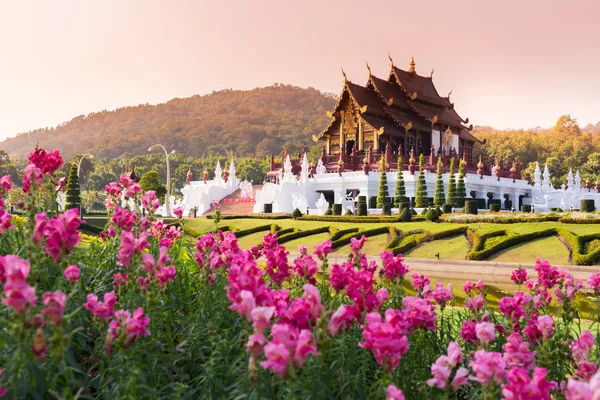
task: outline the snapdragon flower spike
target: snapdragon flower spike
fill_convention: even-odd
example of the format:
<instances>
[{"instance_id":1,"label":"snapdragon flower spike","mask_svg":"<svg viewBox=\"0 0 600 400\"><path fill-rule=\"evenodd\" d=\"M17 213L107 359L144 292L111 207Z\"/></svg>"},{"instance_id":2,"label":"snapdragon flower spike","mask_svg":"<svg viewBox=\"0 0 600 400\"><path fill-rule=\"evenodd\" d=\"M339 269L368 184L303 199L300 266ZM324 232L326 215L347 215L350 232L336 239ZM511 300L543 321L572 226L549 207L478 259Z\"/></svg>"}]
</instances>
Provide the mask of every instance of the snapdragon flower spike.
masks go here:
<instances>
[{"instance_id":1,"label":"snapdragon flower spike","mask_svg":"<svg viewBox=\"0 0 600 400\"><path fill-rule=\"evenodd\" d=\"M328 325L328 331L331 336L335 336L338 332L349 329L355 321L361 321L361 314L360 310L357 306L347 305L341 305L332 315L330 321Z\"/></svg>"},{"instance_id":2,"label":"snapdragon flower spike","mask_svg":"<svg viewBox=\"0 0 600 400\"><path fill-rule=\"evenodd\" d=\"M25 194L29 195L31 191L32 186L38 188L42 181L43 177L42 170L34 165L35 164L31 164L26 166L24 170L23 183L22 188Z\"/></svg>"},{"instance_id":3,"label":"snapdragon flower spike","mask_svg":"<svg viewBox=\"0 0 600 400\"><path fill-rule=\"evenodd\" d=\"M590 377L589 381L582 380L576 377L569 378L567 385L566 393L567 399L572 400L586 400L590 399L595 400L600 396L600 370Z\"/></svg>"},{"instance_id":4,"label":"snapdragon flower spike","mask_svg":"<svg viewBox=\"0 0 600 400\"><path fill-rule=\"evenodd\" d=\"M512 281L519 286L527 282L527 270L523 268L520 266L519 268L512 271L511 278Z\"/></svg>"},{"instance_id":5,"label":"snapdragon flower spike","mask_svg":"<svg viewBox=\"0 0 600 400\"><path fill-rule=\"evenodd\" d=\"M436 330L438 329L436 325L437 319L435 308L430 302L420 298L410 296L403 298L402 302L404 309L407 313L407 320L410 321L412 329Z\"/></svg>"},{"instance_id":6,"label":"snapdragon flower spike","mask_svg":"<svg viewBox=\"0 0 600 400\"><path fill-rule=\"evenodd\" d=\"M12 190L13 186L11 178L8 174L4 176L0 177L0 197L5 195Z\"/></svg>"},{"instance_id":7,"label":"snapdragon flower spike","mask_svg":"<svg viewBox=\"0 0 600 400\"><path fill-rule=\"evenodd\" d=\"M18 314L22 314L30 308L35 306L37 299L35 289L27 284L26 281L30 271L30 266L29 262L14 255L7 255L0 259L0 269L4 269L0 274L5 282L3 290L5 298L4 297L3 304L13 309Z\"/></svg>"},{"instance_id":8,"label":"snapdragon flower spike","mask_svg":"<svg viewBox=\"0 0 600 400\"><path fill-rule=\"evenodd\" d=\"M111 221L120 229L126 231L130 231L138 220L138 216L135 212L119 206L115 206L113 212L111 216Z\"/></svg>"},{"instance_id":9,"label":"snapdragon flower spike","mask_svg":"<svg viewBox=\"0 0 600 400\"><path fill-rule=\"evenodd\" d=\"M317 264L315 260L309 255L305 255L301 257L294 260L293 270L297 276L305 279L309 283L313 285L316 284L315 274L318 272Z\"/></svg>"},{"instance_id":10,"label":"snapdragon flower spike","mask_svg":"<svg viewBox=\"0 0 600 400\"><path fill-rule=\"evenodd\" d=\"M493 352L488 352L484 350L478 350L473 355L469 364L475 374L475 375L470 376L470 379L479 382L484 388L488 388L491 385L498 385L502 383L506 377L507 373L506 368L506 364L501 353Z\"/></svg>"},{"instance_id":11,"label":"snapdragon flower spike","mask_svg":"<svg viewBox=\"0 0 600 400\"><path fill-rule=\"evenodd\" d=\"M126 285L128 281L128 274L124 273L115 273L113 277L113 286L118 289L121 289L126 286Z\"/></svg>"},{"instance_id":12,"label":"snapdragon flower spike","mask_svg":"<svg viewBox=\"0 0 600 400\"><path fill-rule=\"evenodd\" d=\"M93 314L93 316L97 318L102 321L108 321L113 317L114 313L114 307L116 303L117 299L114 292L115 291L104 293L103 301L98 301L98 297L93 294L88 294L87 301L84 305L85 308Z\"/></svg>"},{"instance_id":13,"label":"snapdragon flower spike","mask_svg":"<svg viewBox=\"0 0 600 400\"><path fill-rule=\"evenodd\" d=\"M54 292L47 292L43 293L42 297L42 301L45 307L42 311L42 314L46 315L55 325L59 325L62 321L63 315L65 309L66 303L67 298L65 293L60 291Z\"/></svg>"},{"instance_id":14,"label":"snapdragon flower spike","mask_svg":"<svg viewBox=\"0 0 600 400\"><path fill-rule=\"evenodd\" d=\"M459 344L455 342L451 342L448 347L447 355L441 355L431 367L431 371L433 377L426 382L428 386L443 389L450 385L452 391L455 392L461 387L469 384L467 378L468 374L468 370L461 366L456 372L454 378L450 382L450 378L454 370L457 366L464 358L461 353L461 349Z\"/></svg>"},{"instance_id":15,"label":"snapdragon flower spike","mask_svg":"<svg viewBox=\"0 0 600 400\"><path fill-rule=\"evenodd\" d=\"M264 368L270 370L277 374L281 379L285 379L289 372L289 368L293 365L296 368L300 368L309 354L318 355L316 346L312 344L313 340L311 332L307 330L300 330L287 324L274 324L271 330L273 340L264 346L264 353L267 359L259 364Z\"/></svg>"},{"instance_id":16,"label":"snapdragon flower spike","mask_svg":"<svg viewBox=\"0 0 600 400\"><path fill-rule=\"evenodd\" d=\"M105 186L105 192L109 195L118 198L121 196L122 192L121 186L116 182L111 182Z\"/></svg>"},{"instance_id":17,"label":"snapdragon flower spike","mask_svg":"<svg viewBox=\"0 0 600 400\"><path fill-rule=\"evenodd\" d=\"M132 260L135 254L141 253L145 248L149 247L149 244L147 240L149 236L149 233L145 232L140 233L139 237L137 239L132 232L128 231L123 231L121 234L121 241L118 255L119 259L118 264L127 268L130 268Z\"/></svg>"},{"instance_id":18,"label":"snapdragon flower spike","mask_svg":"<svg viewBox=\"0 0 600 400\"><path fill-rule=\"evenodd\" d=\"M152 190L147 190L141 197L141 203L143 208L147 210L150 214L154 214L156 211L160 206L160 202L156 197L156 192Z\"/></svg>"},{"instance_id":19,"label":"snapdragon flower spike","mask_svg":"<svg viewBox=\"0 0 600 400\"><path fill-rule=\"evenodd\" d=\"M412 276L413 280L413 287L417 293L418 295L426 286L430 285L430 281L428 276L420 275L416 273L415 272Z\"/></svg>"},{"instance_id":20,"label":"snapdragon flower spike","mask_svg":"<svg viewBox=\"0 0 600 400\"><path fill-rule=\"evenodd\" d=\"M600 272L592 274L588 277L587 283L587 287L593 290L595 290L594 291L596 295L600 295Z\"/></svg>"},{"instance_id":21,"label":"snapdragon flower spike","mask_svg":"<svg viewBox=\"0 0 600 400\"><path fill-rule=\"evenodd\" d=\"M486 302L483 296L479 294L474 297L475 298L467 297L466 296L464 303L466 308L470 310L472 312L476 314L480 312L486 304Z\"/></svg>"},{"instance_id":22,"label":"snapdragon flower spike","mask_svg":"<svg viewBox=\"0 0 600 400\"><path fill-rule=\"evenodd\" d=\"M579 362L588 361L591 348L593 347L595 342L595 338L589 330L584 330L580 336L577 340L571 342L571 351L576 361Z\"/></svg>"},{"instance_id":23,"label":"snapdragon flower spike","mask_svg":"<svg viewBox=\"0 0 600 400\"><path fill-rule=\"evenodd\" d=\"M43 175L51 175L63 165L64 161L58 150L51 150L48 152L42 148L36 147L35 151L30 154L28 159L29 163L34 165L41 170Z\"/></svg>"},{"instance_id":24,"label":"snapdragon flower spike","mask_svg":"<svg viewBox=\"0 0 600 400\"><path fill-rule=\"evenodd\" d=\"M522 336L518 333L513 333L507 338L507 342L503 346L504 353L503 357L508 368L517 368L532 369L535 365L535 356L536 352L529 349L531 343L523 341Z\"/></svg>"},{"instance_id":25,"label":"snapdragon flower spike","mask_svg":"<svg viewBox=\"0 0 600 400\"><path fill-rule=\"evenodd\" d=\"M384 275L390 280L395 283L397 283L402 280L403 280L405 275L409 272L409 267L403 263L403 258L401 254L398 254L394 260L394 254L390 251L381 251L380 257L383 262Z\"/></svg>"},{"instance_id":26,"label":"snapdragon flower spike","mask_svg":"<svg viewBox=\"0 0 600 400\"><path fill-rule=\"evenodd\" d=\"M268 274L276 285L281 285L287 278L290 274L290 267L288 263L288 254L289 254L283 246L278 246L274 249L263 249L263 253L266 259L267 274Z\"/></svg>"},{"instance_id":27,"label":"snapdragon flower spike","mask_svg":"<svg viewBox=\"0 0 600 400\"><path fill-rule=\"evenodd\" d=\"M46 245L43 247L46 252L54 261L58 263L63 255L68 255L72 250L81 240L81 236L78 229L82 222L79 218L79 209L68 209L65 213L58 215L47 221L44 228L44 234L46 238Z\"/></svg>"},{"instance_id":28,"label":"snapdragon flower spike","mask_svg":"<svg viewBox=\"0 0 600 400\"><path fill-rule=\"evenodd\" d=\"M80 268L76 265L71 265L65 269L64 274L65 278L73 285L79 280L81 276L81 272Z\"/></svg>"},{"instance_id":29,"label":"snapdragon flower spike","mask_svg":"<svg viewBox=\"0 0 600 400\"><path fill-rule=\"evenodd\" d=\"M0 235L4 233L13 226L11 222L12 216L8 212L3 209L2 209L4 202L0 197Z\"/></svg>"},{"instance_id":30,"label":"snapdragon flower spike","mask_svg":"<svg viewBox=\"0 0 600 400\"><path fill-rule=\"evenodd\" d=\"M178 207L174 207L172 211L173 211L173 213L178 219L182 219L184 210L182 206L176 206Z\"/></svg>"},{"instance_id":31,"label":"snapdragon flower spike","mask_svg":"<svg viewBox=\"0 0 600 400\"><path fill-rule=\"evenodd\" d=\"M551 391L555 391L558 387L557 383L546 379L547 373L547 369L535 367L531 379L528 370L520 368L514 368L507 372L507 383L502 385L502 393L505 399L528 399L551 400Z\"/></svg>"},{"instance_id":32,"label":"snapdragon flower spike","mask_svg":"<svg viewBox=\"0 0 600 400\"><path fill-rule=\"evenodd\" d=\"M495 327L493 323L487 322L480 322L475 325L475 335L482 345L486 346L493 341L496 337Z\"/></svg>"},{"instance_id":33,"label":"snapdragon flower spike","mask_svg":"<svg viewBox=\"0 0 600 400\"><path fill-rule=\"evenodd\" d=\"M338 292L342 291L349 285L350 281L355 280L356 270L351 262L347 262L341 265L337 264L333 264L329 278L330 280L330 285Z\"/></svg>"},{"instance_id":34,"label":"snapdragon flower spike","mask_svg":"<svg viewBox=\"0 0 600 400\"><path fill-rule=\"evenodd\" d=\"M155 276L161 289L165 289L166 285L173 281L176 277L176 270L175 266L172 265L160 268L156 273Z\"/></svg>"},{"instance_id":35,"label":"snapdragon flower spike","mask_svg":"<svg viewBox=\"0 0 600 400\"><path fill-rule=\"evenodd\" d=\"M366 324L363 330L363 337L365 341L358 344L361 347L370 349L374 357L378 364L388 371L392 370L399 365L400 359L408 350L409 345L407 337L401 333L398 327L389 322L383 322L380 313L368 313L366 316Z\"/></svg>"},{"instance_id":36,"label":"snapdragon flower spike","mask_svg":"<svg viewBox=\"0 0 600 400\"><path fill-rule=\"evenodd\" d=\"M140 338L144 336L149 336L150 332L147 327L151 319L143 315L145 309L139 308L134 311L132 316L127 310L117 310L114 315L114 320L109 323L108 332L108 336L114 339L118 338L120 334L125 334L125 347L130 347ZM107 353L110 353L112 342L107 338L107 343L106 347Z\"/></svg>"},{"instance_id":37,"label":"snapdragon flower spike","mask_svg":"<svg viewBox=\"0 0 600 400\"><path fill-rule=\"evenodd\" d=\"M386 400L405 400L405 398L402 391L397 388L397 387L393 385L389 385L386 390Z\"/></svg>"},{"instance_id":38,"label":"snapdragon flower spike","mask_svg":"<svg viewBox=\"0 0 600 400\"><path fill-rule=\"evenodd\" d=\"M331 240L327 240L318 245L314 245L314 249L315 249L314 253L316 257L322 261L327 257L327 255L331 253L332 249L332 242Z\"/></svg>"}]
</instances>

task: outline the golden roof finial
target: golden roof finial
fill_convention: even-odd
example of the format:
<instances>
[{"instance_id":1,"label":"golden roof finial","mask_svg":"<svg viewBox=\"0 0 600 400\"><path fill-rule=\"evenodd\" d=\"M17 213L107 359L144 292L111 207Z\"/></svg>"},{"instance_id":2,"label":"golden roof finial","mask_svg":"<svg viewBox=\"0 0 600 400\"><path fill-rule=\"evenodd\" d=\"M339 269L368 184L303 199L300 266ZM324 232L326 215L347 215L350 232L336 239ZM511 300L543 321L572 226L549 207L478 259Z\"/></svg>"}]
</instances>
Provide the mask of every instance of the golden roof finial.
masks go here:
<instances>
[{"instance_id":1,"label":"golden roof finial","mask_svg":"<svg viewBox=\"0 0 600 400\"><path fill-rule=\"evenodd\" d=\"M388 52L388 57L391 63L392 68L394 65L393 59L392 58L390 54Z\"/></svg>"},{"instance_id":2,"label":"golden roof finial","mask_svg":"<svg viewBox=\"0 0 600 400\"><path fill-rule=\"evenodd\" d=\"M370 77L371 75L371 69L367 61L366 64L369 74Z\"/></svg>"},{"instance_id":3,"label":"golden roof finial","mask_svg":"<svg viewBox=\"0 0 600 400\"><path fill-rule=\"evenodd\" d=\"M410 67L408 72L415 73L416 73L415 66L414 57L414 55L411 59Z\"/></svg>"},{"instance_id":4,"label":"golden roof finial","mask_svg":"<svg viewBox=\"0 0 600 400\"><path fill-rule=\"evenodd\" d=\"M432 70L430 74L430 79L434 78L433 77L434 72L434 68L432 68Z\"/></svg>"},{"instance_id":5,"label":"golden roof finial","mask_svg":"<svg viewBox=\"0 0 600 400\"><path fill-rule=\"evenodd\" d=\"M447 98L448 96L448 99L450 99L450 95L451 96L453 92L453 88L448 94Z\"/></svg>"},{"instance_id":6,"label":"golden roof finial","mask_svg":"<svg viewBox=\"0 0 600 400\"><path fill-rule=\"evenodd\" d=\"M343 69L342 67L341 69L344 79L344 83L347 83L347 78L346 74Z\"/></svg>"}]
</instances>

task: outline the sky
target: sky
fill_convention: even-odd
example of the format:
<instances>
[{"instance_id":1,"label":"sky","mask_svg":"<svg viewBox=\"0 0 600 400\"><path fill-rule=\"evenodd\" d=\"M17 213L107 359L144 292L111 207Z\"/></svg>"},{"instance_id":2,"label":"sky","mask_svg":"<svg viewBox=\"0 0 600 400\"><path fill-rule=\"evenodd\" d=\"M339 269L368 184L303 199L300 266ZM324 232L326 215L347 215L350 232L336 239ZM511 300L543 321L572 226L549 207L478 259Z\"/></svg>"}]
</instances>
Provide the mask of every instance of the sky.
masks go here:
<instances>
[{"instance_id":1,"label":"sky","mask_svg":"<svg viewBox=\"0 0 600 400\"><path fill-rule=\"evenodd\" d=\"M390 66L388 52L396 65L407 70L411 57L415 58L417 72L427 76L434 67L434 82L442 96L451 91L457 111L476 125L490 125L500 129L553 126L560 115L570 114L583 124L600 122L600 0L517 0L492 1L470 0L391 1L319 0L223 0L199 1L112 0L94 1L38 0L0 1L0 139L38 128L54 126L81 114L146 103L153 104L227 88L246 89L283 83L339 94L343 86L342 67L351 81L364 85L367 79L366 61L375 75L387 78Z\"/></svg>"}]
</instances>

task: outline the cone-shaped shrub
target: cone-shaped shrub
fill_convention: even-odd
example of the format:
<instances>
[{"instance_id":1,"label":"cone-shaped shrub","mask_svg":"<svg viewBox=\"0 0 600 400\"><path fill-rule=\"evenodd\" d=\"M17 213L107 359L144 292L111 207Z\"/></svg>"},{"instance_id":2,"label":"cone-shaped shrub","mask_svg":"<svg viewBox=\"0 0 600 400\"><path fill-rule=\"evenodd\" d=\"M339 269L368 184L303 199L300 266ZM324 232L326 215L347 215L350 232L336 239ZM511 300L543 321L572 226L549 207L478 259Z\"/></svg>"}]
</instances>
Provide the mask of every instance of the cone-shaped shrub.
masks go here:
<instances>
[{"instance_id":1,"label":"cone-shaped shrub","mask_svg":"<svg viewBox=\"0 0 600 400\"><path fill-rule=\"evenodd\" d=\"M424 172L424 156L421 152L419 159L419 174L416 187L416 192L415 207L420 208L429 206L428 205L427 187Z\"/></svg>"},{"instance_id":2,"label":"cone-shaped shrub","mask_svg":"<svg viewBox=\"0 0 600 400\"><path fill-rule=\"evenodd\" d=\"M397 174L396 188L394 200L394 205L399 208L401 203L406 201L405 183L404 182L402 168L400 161L399 163L399 168Z\"/></svg>"},{"instance_id":3,"label":"cone-shaped shrub","mask_svg":"<svg viewBox=\"0 0 600 400\"><path fill-rule=\"evenodd\" d=\"M437 213L434 209L429 209L425 215L425 219L428 221L437 222L439 219L439 217Z\"/></svg>"},{"instance_id":4,"label":"cone-shaped shrub","mask_svg":"<svg viewBox=\"0 0 600 400\"><path fill-rule=\"evenodd\" d=\"M383 206L389 202L389 195L387 182L387 178L385 170L386 161L383 155L380 162L380 178L378 190L377 201L377 208L383 208Z\"/></svg>"},{"instance_id":5,"label":"cone-shaped shrub","mask_svg":"<svg viewBox=\"0 0 600 400\"><path fill-rule=\"evenodd\" d=\"M443 185L442 172L442 164L441 157L438 156L436 185L434 195L434 205L438 207L442 206L445 201L444 189Z\"/></svg>"},{"instance_id":6,"label":"cone-shaped shrub","mask_svg":"<svg viewBox=\"0 0 600 400\"><path fill-rule=\"evenodd\" d=\"M291 215L292 217L297 218L302 217L303 214L302 213L298 208L295 208Z\"/></svg>"},{"instance_id":7,"label":"cone-shaped shrub","mask_svg":"<svg viewBox=\"0 0 600 400\"><path fill-rule=\"evenodd\" d=\"M451 159L450 166L448 186L448 190L446 194L446 204L450 204L454 206L455 204L456 186L456 182L454 174L455 159L453 156Z\"/></svg>"},{"instance_id":8,"label":"cone-shaped shrub","mask_svg":"<svg viewBox=\"0 0 600 400\"><path fill-rule=\"evenodd\" d=\"M80 190L79 181L77 173L77 167L75 163L72 163L69 174L66 189L66 209L79 208L81 204Z\"/></svg>"},{"instance_id":9,"label":"cone-shaped shrub","mask_svg":"<svg viewBox=\"0 0 600 400\"><path fill-rule=\"evenodd\" d=\"M465 203L466 194L465 181L464 182L465 176L465 166L466 162L464 160L460 160L459 163L458 177L458 181L456 185L456 197L455 204L459 207L463 207Z\"/></svg>"},{"instance_id":10,"label":"cone-shaped shrub","mask_svg":"<svg viewBox=\"0 0 600 400\"><path fill-rule=\"evenodd\" d=\"M403 208L399 215L399 217L400 221L404 222L408 222L411 221L412 216L411 211L409 208Z\"/></svg>"}]
</instances>

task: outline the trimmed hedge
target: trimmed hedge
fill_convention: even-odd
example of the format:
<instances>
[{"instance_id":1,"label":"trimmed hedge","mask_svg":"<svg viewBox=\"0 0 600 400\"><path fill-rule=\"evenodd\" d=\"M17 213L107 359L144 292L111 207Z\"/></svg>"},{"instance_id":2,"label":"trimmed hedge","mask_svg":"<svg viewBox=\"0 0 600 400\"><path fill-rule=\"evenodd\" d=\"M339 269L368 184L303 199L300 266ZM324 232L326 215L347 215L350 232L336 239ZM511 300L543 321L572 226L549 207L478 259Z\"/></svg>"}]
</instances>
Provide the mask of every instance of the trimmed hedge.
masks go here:
<instances>
[{"instance_id":1,"label":"trimmed hedge","mask_svg":"<svg viewBox=\"0 0 600 400\"><path fill-rule=\"evenodd\" d=\"M396 217L386 216L373 216L375 215L367 216L325 216L305 215L298 220L315 221L325 221L333 223L337 222L368 223L366 222L377 223L395 223L400 222L400 219Z\"/></svg>"},{"instance_id":2,"label":"trimmed hedge","mask_svg":"<svg viewBox=\"0 0 600 400\"><path fill-rule=\"evenodd\" d=\"M239 238L255 233L257 233L263 231L267 231L271 230L272 226L271 224L266 224L268 225L262 225L251 228L244 230L240 230L235 232L236 237Z\"/></svg>"},{"instance_id":3,"label":"trimmed hedge","mask_svg":"<svg viewBox=\"0 0 600 400\"><path fill-rule=\"evenodd\" d=\"M585 254L585 247L586 243L592 240L600 239L600 233L581 235L579 236L571 232L561 228L557 228L557 233L567 241L572 248L572 258L576 265L593 265L600 261L600 248L589 253Z\"/></svg>"},{"instance_id":4,"label":"trimmed hedge","mask_svg":"<svg viewBox=\"0 0 600 400\"><path fill-rule=\"evenodd\" d=\"M470 214L474 214L474 215L478 214L478 202L474 200L469 200L465 201L465 207L466 213Z\"/></svg>"},{"instance_id":5,"label":"trimmed hedge","mask_svg":"<svg viewBox=\"0 0 600 400\"><path fill-rule=\"evenodd\" d=\"M581 200L580 201L580 211L583 212L594 212L596 208L595 207L595 201L592 199L583 199Z\"/></svg>"},{"instance_id":6,"label":"trimmed hedge","mask_svg":"<svg viewBox=\"0 0 600 400\"><path fill-rule=\"evenodd\" d=\"M568 216L564 216L559 219L560 223L577 224L600 224L600 218L575 218Z\"/></svg>"},{"instance_id":7,"label":"trimmed hedge","mask_svg":"<svg viewBox=\"0 0 600 400\"><path fill-rule=\"evenodd\" d=\"M263 207L263 211L268 214L272 213L272 204L264 204Z\"/></svg>"},{"instance_id":8,"label":"trimmed hedge","mask_svg":"<svg viewBox=\"0 0 600 400\"><path fill-rule=\"evenodd\" d=\"M292 217L294 218L298 218L302 216L304 214L297 208L295 208L291 214Z\"/></svg>"},{"instance_id":9,"label":"trimmed hedge","mask_svg":"<svg viewBox=\"0 0 600 400\"><path fill-rule=\"evenodd\" d=\"M386 203L388 204L384 204L382 208L382 213L385 215L391 215L391 210L392 208L390 203Z\"/></svg>"},{"instance_id":10,"label":"trimmed hedge","mask_svg":"<svg viewBox=\"0 0 600 400\"><path fill-rule=\"evenodd\" d=\"M532 209L531 205L522 205L521 208L521 212L527 213L531 213Z\"/></svg>"},{"instance_id":11,"label":"trimmed hedge","mask_svg":"<svg viewBox=\"0 0 600 400\"><path fill-rule=\"evenodd\" d=\"M334 217L335 216L340 216L342 213L342 205L340 204L333 204L332 209Z\"/></svg>"},{"instance_id":12,"label":"trimmed hedge","mask_svg":"<svg viewBox=\"0 0 600 400\"><path fill-rule=\"evenodd\" d=\"M373 209L377 208L377 197L375 196L370 196L369 199L368 206L370 207L367 207Z\"/></svg>"},{"instance_id":13,"label":"trimmed hedge","mask_svg":"<svg viewBox=\"0 0 600 400\"><path fill-rule=\"evenodd\" d=\"M501 208L499 204L490 204L489 207L490 212L500 212Z\"/></svg>"},{"instance_id":14,"label":"trimmed hedge","mask_svg":"<svg viewBox=\"0 0 600 400\"><path fill-rule=\"evenodd\" d=\"M365 203L361 203L359 202L357 206L357 212L358 216L366 216L368 215L368 211L367 204Z\"/></svg>"},{"instance_id":15,"label":"trimmed hedge","mask_svg":"<svg viewBox=\"0 0 600 400\"><path fill-rule=\"evenodd\" d=\"M340 239L341 238L346 235L358 232L361 228L348 228L350 229L338 230L332 233L330 240L333 242Z\"/></svg>"},{"instance_id":16,"label":"trimmed hedge","mask_svg":"<svg viewBox=\"0 0 600 400\"><path fill-rule=\"evenodd\" d=\"M315 229L300 230L278 237L278 243L281 244L293 240L322 233L330 232L331 227L327 226L323 226L325 227L313 228Z\"/></svg>"},{"instance_id":17,"label":"trimmed hedge","mask_svg":"<svg viewBox=\"0 0 600 400\"><path fill-rule=\"evenodd\" d=\"M363 230L359 229L358 231L353 233L349 233L333 241L333 235L332 238L332 248L335 249L342 246L350 243L353 238L359 239L364 235L368 237L390 232L388 227L379 227L374 229Z\"/></svg>"},{"instance_id":18,"label":"trimmed hedge","mask_svg":"<svg viewBox=\"0 0 600 400\"><path fill-rule=\"evenodd\" d=\"M556 228L549 228L547 229L530 233L509 235L503 240L496 243L490 247L481 249L481 248L485 243L485 239L481 240L477 243L474 241L473 247L467 256L468 259L473 260L483 260L487 258L491 255L499 251L520 243L522 243L536 239L549 236L556 234ZM483 238L494 237L487 235L482 235L478 238ZM498 237L502 235L494 235Z\"/></svg>"},{"instance_id":19,"label":"trimmed hedge","mask_svg":"<svg viewBox=\"0 0 600 400\"><path fill-rule=\"evenodd\" d=\"M467 229L467 226L463 226L454 228L445 231L441 231L433 233L431 233L432 240L436 240L445 238L458 235L462 235L466 233Z\"/></svg>"},{"instance_id":20,"label":"trimmed hedge","mask_svg":"<svg viewBox=\"0 0 600 400\"><path fill-rule=\"evenodd\" d=\"M266 215L262 214L229 214L227 215L221 215L221 220L236 219L289 219L291 215L287 214ZM214 215L207 215L206 218L209 219L214 219Z\"/></svg>"},{"instance_id":21,"label":"trimmed hedge","mask_svg":"<svg viewBox=\"0 0 600 400\"><path fill-rule=\"evenodd\" d=\"M442 212L445 213L452 213L452 208L453 208L452 204L444 204L442 207Z\"/></svg>"}]
</instances>

